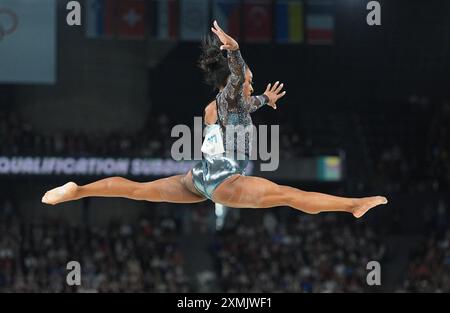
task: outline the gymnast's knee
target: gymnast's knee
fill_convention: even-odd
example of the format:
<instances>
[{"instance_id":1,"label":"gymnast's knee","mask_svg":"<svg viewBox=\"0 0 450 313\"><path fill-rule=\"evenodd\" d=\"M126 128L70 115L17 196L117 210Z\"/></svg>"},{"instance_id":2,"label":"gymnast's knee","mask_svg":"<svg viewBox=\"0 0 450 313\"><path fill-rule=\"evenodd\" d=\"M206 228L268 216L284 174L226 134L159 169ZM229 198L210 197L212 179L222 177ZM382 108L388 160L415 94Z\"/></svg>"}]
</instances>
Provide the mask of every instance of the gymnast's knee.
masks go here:
<instances>
[{"instance_id":1,"label":"gymnast's knee","mask_svg":"<svg viewBox=\"0 0 450 313\"><path fill-rule=\"evenodd\" d=\"M279 199L283 204L284 205L294 208L299 209L307 213L312 214L316 214L320 212L315 211L311 211L311 212L305 209L302 204L304 203L309 192L298 189L288 186L284 186L280 185L279 192Z\"/></svg>"},{"instance_id":2,"label":"gymnast's knee","mask_svg":"<svg viewBox=\"0 0 450 313\"><path fill-rule=\"evenodd\" d=\"M109 189L115 186L113 185L116 184L118 182L125 180L125 178L118 176L113 176L106 179L106 188Z\"/></svg>"}]
</instances>

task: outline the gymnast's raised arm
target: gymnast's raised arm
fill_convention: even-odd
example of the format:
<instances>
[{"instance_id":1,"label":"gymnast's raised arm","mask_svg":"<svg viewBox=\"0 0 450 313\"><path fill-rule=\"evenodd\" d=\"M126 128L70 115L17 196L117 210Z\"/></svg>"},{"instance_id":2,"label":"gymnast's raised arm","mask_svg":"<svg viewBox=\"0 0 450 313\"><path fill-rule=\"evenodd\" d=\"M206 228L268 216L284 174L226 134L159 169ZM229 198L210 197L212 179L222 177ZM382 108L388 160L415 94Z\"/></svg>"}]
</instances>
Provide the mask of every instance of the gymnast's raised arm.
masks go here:
<instances>
[{"instance_id":1,"label":"gymnast's raised arm","mask_svg":"<svg viewBox=\"0 0 450 313\"><path fill-rule=\"evenodd\" d=\"M216 21L214 21L214 27L210 28L217 36L222 43L220 47L221 50L227 49L227 60L230 72L230 75L225 86L222 91L223 95L227 98L226 105L229 106L225 109L235 108L239 105L243 105L246 110L251 113L266 104L276 109L276 101L285 95L285 91L281 92L283 85L277 81L273 86L270 83L265 90L264 94L252 97L248 96L254 91L251 85L244 90L244 84L246 80L246 65L240 52L238 43L231 37L222 30ZM240 97L247 97L247 99L240 99ZM249 73L251 82L252 74Z\"/></svg>"},{"instance_id":2,"label":"gymnast's raised arm","mask_svg":"<svg viewBox=\"0 0 450 313\"><path fill-rule=\"evenodd\" d=\"M239 46L237 42L230 36L225 33L220 27L216 21L214 21L214 27L211 27L211 29L217 36L222 43L220 47L221 50L227 50L227 59L230 72L230 75L227 82L222 91L224 95L227 99L227 103L229 107L236 107L238 104L238 98L242 96L242 90L245 79L245 63L239 50Z\"/></svg>"}]
</instances>

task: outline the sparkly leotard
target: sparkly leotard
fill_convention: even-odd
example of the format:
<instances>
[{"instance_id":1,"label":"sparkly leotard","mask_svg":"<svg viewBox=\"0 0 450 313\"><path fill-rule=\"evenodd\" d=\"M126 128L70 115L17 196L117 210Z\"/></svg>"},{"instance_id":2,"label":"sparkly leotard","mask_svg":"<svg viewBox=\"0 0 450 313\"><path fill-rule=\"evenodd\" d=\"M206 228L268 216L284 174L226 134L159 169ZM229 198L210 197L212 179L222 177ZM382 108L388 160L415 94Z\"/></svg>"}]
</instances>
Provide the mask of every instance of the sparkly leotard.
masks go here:
<instances>
[{"instance_id":1,"label":"sparkly leotard","mask_svg":"<svg viewBox=\"0 0 450 313\"><path fill-rule=\"evenodd\" d=\"M212 200L212 195L215 189L226 179L235 174L245 174L245 169L248 164L253 133L253 124L250 114L269 102L266 95L253 96L246 100L243 94L243 84L245 80L245 63L239 50L227 52L228 65L231 73L229 77L226 85L223 89L216 97L218 122L223 139L224 153L216 155L205 155L204 159L195 165L192 170L194 186L204 196Z\"/></svg>"}]
</instances>

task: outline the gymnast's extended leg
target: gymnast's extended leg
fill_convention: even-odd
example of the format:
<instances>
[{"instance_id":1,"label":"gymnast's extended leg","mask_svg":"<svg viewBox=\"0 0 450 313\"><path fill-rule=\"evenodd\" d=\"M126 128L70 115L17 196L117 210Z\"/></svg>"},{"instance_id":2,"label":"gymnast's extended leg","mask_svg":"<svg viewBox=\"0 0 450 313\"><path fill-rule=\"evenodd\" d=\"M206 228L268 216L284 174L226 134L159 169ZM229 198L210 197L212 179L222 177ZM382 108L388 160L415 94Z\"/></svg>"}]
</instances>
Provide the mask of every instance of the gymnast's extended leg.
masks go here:
<instances>
[{"instance_id":1,"label":"gymnast's extended leg","mask_svg":"<svg viewBox=\"0 0 450 313\"><path fill-rule=\"evenodd\" d=\"M178 175L143 183L136 182L120 177L112 177L103 179L83 186L79 186L72 181L60 187L51 190L46 193L42 199L42 203L52 204L56 204L88 197L121 197L136 200L142 200L156 202L189 203L201 202L207 200L202 196L194 193L186 186L186 182L191 178L190 173L183 175Z\"/></svg>"},{"instance_id":2,"label":"gymnast's extended leg","mask_svg":"<svg viewBox=\"0 0 450 313\"><path fill-rule=\"evenodd\" d=\"M316 214L322 212L338 211L351 213L358 218L365 214L369 209L378 205L387 203L387 199L381 196L377 196L360 198L352 198L340 197L314 192L310 192L287 186L276 184L266 179L257 177L249 176L236 175L226 180L216 188L213 194L213 199L217 202L231 207L266 208L280 206L288 206L310 214Z\"/></svg>"}]
</instances>

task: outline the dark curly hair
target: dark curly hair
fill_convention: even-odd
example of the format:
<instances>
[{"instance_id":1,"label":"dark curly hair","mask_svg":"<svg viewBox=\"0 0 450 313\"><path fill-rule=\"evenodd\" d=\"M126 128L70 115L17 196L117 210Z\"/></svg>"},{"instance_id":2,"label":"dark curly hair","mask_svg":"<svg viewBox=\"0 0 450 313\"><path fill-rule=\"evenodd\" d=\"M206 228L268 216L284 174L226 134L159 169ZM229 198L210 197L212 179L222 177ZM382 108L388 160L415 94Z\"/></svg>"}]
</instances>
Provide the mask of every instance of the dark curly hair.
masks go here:
<instances>
[{"instance_id":1,"label":"dark curly hair","mask_svg":"<svg viewBox=\"0 0 450 313\"><path fill-rule=\"evenodd\" d=\"M227 59L220 48L220 43L216 35L209 35L202 40L201 49L202 53L197 64L204 73L205 82L213 87L217 90L226 85L229 74L230 76L230 71L228 65Z\"/></svg>"}]
</instances>

